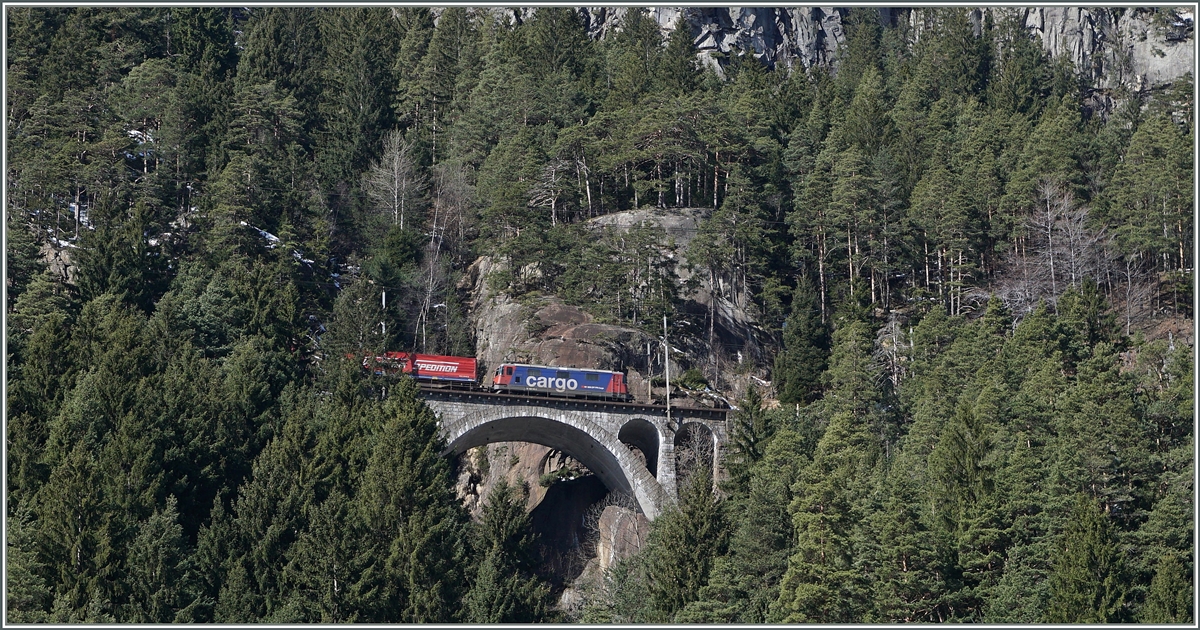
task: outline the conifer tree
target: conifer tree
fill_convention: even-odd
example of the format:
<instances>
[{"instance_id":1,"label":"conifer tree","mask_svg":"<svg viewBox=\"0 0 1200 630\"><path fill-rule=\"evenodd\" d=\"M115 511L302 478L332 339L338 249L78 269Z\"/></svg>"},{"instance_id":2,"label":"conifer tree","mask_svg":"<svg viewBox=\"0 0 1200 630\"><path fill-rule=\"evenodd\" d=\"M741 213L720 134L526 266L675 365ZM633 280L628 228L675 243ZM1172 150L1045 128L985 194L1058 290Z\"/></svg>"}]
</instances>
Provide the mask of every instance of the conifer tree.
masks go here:
<instances>
[{"instance_id":1,"label":"conifer tree","mask_svg":"<svg viewBox=\"0 0 1200 630\"><path fill-rule=\"evenodd\" d=\"M839 411L832 416L810 464L803 471L793 490L795 496L790 505L796 536L794 549L781 583L776 618L785 623L855 623L864 619L869 605L869 585L859 567L862 561L859 529L864 517L863 500L868 492L870 472L875 465L878 450L861 422L848 411Z\"/></svg>"},{"instance_id":2,"label":"conifer tree","mask_svg":"<svg viewBox=\"0 0 1200 630\"><path fill-rule=\"evenodd\" d=\"M772 376L777 396L782 404L808 404L817 399L821 389L821 375L824 370L828 357L829 340L826 326L822 322L817 296L811 281L807 276L802 276L793 292L792 311L784 325L783 332L783 349L776 357Z\"/></svg>"},{"instance_id":3,"label":"conifer tree","mask_svg":"<svg viewBox=\"0 0 1200 630\"><path fill-rule=\"evenodd\" d=\"M722 505L713 490L710 467L700 465L681 488L678 506L667 511L655 520L649 544L647 574L649 594L656 610L663 620L670 620L689 603L698 599L700 590L708 581L714 559L724 553L729 538Z\"/></svg>"},{"instance_id":4,"label":"conifer tree","mask_svg":"<svg viewBox=\"0 0 1200 630\"><path fill-rule=\"evenodd\" d=\"M631 7L625 14L621 29L612 40L609 65L611 74L609 81L611 85L608 96L608 103L613 109L636 105L653 90L662 54L662 37L657 25L641 7Z\"/></svg>"},{"instance_id":5,"label":"conifer tree","mask_svg":"<svg viewBox=\"0 0 1200 630\"><path fill-rule=\"evenodd\" d=\"M356 499L358 516L370 536L363 542L368 563L363 570L361 592L372 595L360 619L381 622L450 622L458 615L457 603L463 592L466 554L466 512L455 497L449 463L440 454L445 445L438 435L438 423L433 414L417 396L415 382L406 379L393 386L377 417L380 429Z\"/></svg>"},{"instance_id":6,"label":"conifer tree","mask_svg":"<svg viewBox=\"0 0 1200 630\"><path fill-rule=\"evenodd\" d=\"M106 508L104 497L96 492L97 480L95 459L83 444L77 444L51 473L46 485L40 490L35 500L39 528L38 537L41 556L47 560L49 574L54 581L55 609L62 608L61 614L83 613L91 602L99 603L93 585L101 568L98 555L100 550L106 543L103 528Z\"/></svg>"},{"instance_id":7,"label":"conifer tree","mask_svg":"<svg viewBox=\"0 0 1200 630\"><path fill-rule=\"evenodd\" d=\"M30 512L24 511L6 519L7 530L6 551L6 599L7 621L13 623L34 623L46 621L48 609L53 598L52 593L43 576L45 566L40 560L36 549L34 536L36 532L29 521Z\"/></svg>"},{"instance_id":8,"label":"conifer tree","mask_svg":"<svg viewBox=\"0 0 1200 630\"><path fill-rule=\"evenodd\" d=\"M525 498L503 479L491 492L476 529L475 551L481 558L471 589L464 595L464 621L472 623L533 623L549 620L549 588L534 575L537 557L535 547L536 539L531 530L532 521L525 509Z\"/></svg>"},{"instance_id":9,"label":"conifer tree","mask_svg":"<svg viewBox=\"0 0 1200 630\"><path fill-rule=\"evenodd\" d=\"M856 282L872 255L870 251L870 234L877 230L877 209L875 203L877 199L874 193L876 182L864 155L856 146L851 146L838 155L833 165L831 176L832 186L829 210L829 221L835 228L831 236L834 241L834 251L843 253L847 270L849 301L862 300L865 295L870 295L872 302L875 297L875 287L873 281L864 286L860 280L857 284L858 295L855 294Z\"/></svg>"},{"instance_id":10,"label":"conifer tree","mask_svg":"<svg viewBox=\"0 0 1200 630\"><path fill-rule=\"evenodd\" d=\"M356 621L368 595L362 592L361 572L366 561L359 542L365 538L350 510L350 503L340 491L335 490L320 504L305 505L307 526L287 552L288 559L281 580L283 595L289 603L299 610L303 621L326 623L339 623Z\"/></svg>"},{"instance_id":11,"label":"conifer tree","mask_svg":"<svg viewBox=\"0 0 1200 630\"><path fill-rule=\"evenodd\" d=\"M238 81L250 85L274 83L279 89L292 95L303 113L303 128L310 134L317 129L316 106L323 87L320 64L324 54L322 38L318 36L318 8L264 7L253 12L245 27L245 42L240 57L237 72Z\"/></svg>"},{"instance_id":12,"label":"conifer tree","mask_svg":"<svg viewBox=\"0 0 1200 630\"><path fill-rule=\"evenodd\" d=\"M1084 494L1078 494L1055 556L1053 570L1049 577L1050 598L1045 621L1051 623L1106 623L1123 621L1128 618L1127 599L1129 586L1125 573L1123 556L1113 535L1111 525L1094 500Z\"/></svg>"},{"instance_id":13,"label":"conifer tree","mask_svg":"<svg viewBox=\"0 0 1200 630\"><path fill-rule=\"evenodd\" d=\"M873 514L872 529L880 534L876 548L871 551L878 559L872 570L874 577L873 609L867 618L880 623L915 622L944 622L950 617L947 597L953 586L949 581L943 553L937 547L937 538L928 526L912 477L912 471L898 464L891 471L885 483L885 498L880 510Z\"/></svg>"},{"instance_id":14,"label":"conifer tree","mask_svg":"<svg viewBox=\"0 0 1200 630\"><path fill-rule=\"evenodd\" d=\"M1005 113L1032 113L1037 111L1042 101L1042 50L1026 27L1018 11L1008 11L1001 16L995 28L993 38L997 45L997 56L991 68L987 91L989 105Z\"/></svg>"},{"instance_id":15,"label":"conifer tree","mask_svg":"<svg viewBox=\"0 0 1200 630\"><path fill-rule=\"evenodd\" d=\"M685 13L681 12L668 38L661 59L659 69L659 79L660 85L674 95L679 96L690 93L696 86L699 80L692 34Z\"/></svg>"},{"instance_id":16,"label":"conifer tree","mask_svg":"<svg viewBox=\"0 0 1200 630\"><path fill-rule=\"evenodd\" d=\"M1123 160L1116 166L1110 191L1111 199L1106 219L1114 231L1123 252L1128 256L1151 260L1155 266L1165 271L1190 266L1193 213L1188 210L1193 206L1192 187L1187 184L1193 162L1192 153L1186 150L1187 143L1176 124L1166 114L1150 118L1138 126L1131 139Z\"/></svg>"},{"instance_id":17,"label":"conifer tree","mask_svg":"<svg viewBox=\"0 0 1200 630\"><path fill-rule=\"evenodd\" d=\"M351 176L360 173L374 155L384 131L393 127L394 114L391 101L395 82L390 65L379 51L400 49L401 34L396 20L391 18L389 10L381 7L358 7L330 10L323 13L320 23L321 37L327 47L322 77L327 89L323 90L320 109L324 123L318 137L318 156L321 178L331 188L339 182L352 182Z\"/></svg>"},{"instance_id":18,"label":"conifer tree","mask_svg":"<svg viewBox=\"0 0 1200 630\"><path fill-rule=\"evenodd\" d=\"M134 622L166 623L175 621L179 613L190 603L195 594L192 583L195 578L190 566L190 557L181 525L177 522L176 499L172 496L167 499L165 508L139 524L139 530L129 549L130 585L132 589L129 613L122 618Z\"/></svg>"},{"instance_id":19,"label":"conifer tree","mask_svg":"<svg viewBox=\"0 0 1200 630\"><path fill-rule=\"evenodd\" d=\"M888 120L881 76L873 66L869 66L864 71L839 127L833 133L839 134L845 143L858 149L865 158L870 159L890 138L890 121Z\"/></svg>"},{"instance_id":20,"label":"conifer tree","mask_svg":"<svg viewBox=\"0 0 1200 630\"><path fill-rule=\"evenodd\" d=\"M1175 554L1167 553L1160 558L1140 616L1140 621L1147 623L1170 624L1186 624L1192 622L1193 605L1192 586L1182 564Z\"/></svg>"},{"instance_id":21,"label":"conifer tree","mask_svg":"<svg viewBox=\"0 0 1200 630\"><path fill-rule=\"evenodd\" d=\"M771 620L772 608L779 595L779 584L786 570L794 535L791 518L788 512L792 486L806 462L802 436L784 427L765 446L762 459L751 469L746 491L728 498L727 511L731 531L727 554L714 560L708 584L700 589L700 597L677 614L676 621L682 623L720 622L729 623L763 623Z\"/></svg>"},{"instance_id":22,"label":"conifer tree","mask_svg":"<svg viewBox=\"0 0 1200 630\"><path fill-rule=\"evenodd\" d=\"M838 413L848 413L859 423L866 421L872 416L880 396L873 384L876 380L871 360L873 341L866 323L860 321L842 322L833 335L833 350L829 360L829 366L822 378L827 390L821 404L830 417Z\"/></svg>"},{"instance_id":23,"label":"conifer tree","mask_svg":"<svg viewBox=\"0 0 1200 630\"><path fill-rule=\"evenodd\" d=\"M731 446L725 459L730 475L729 486L732 491L740 493L746 489L751 469L761 460L774 430L767 412L763 407L762 395L752 385L739 403L731 431Z\"/></svg>"},{"instance_id":24,"label":"conifer tree","mask_svg":"<svg viewBox=\"0 0 1200 630\"><path fill-rule=\"evenodd\" d=\"M1077 106L1070 98L1063 98L1052 103L1042 115L1024 143L1019 162L1014 169L1007 183L1001 203L1001 212L1014 217L1028 216L1035 207L1039 182L1056 182L1075 191L1081 191L1082 170L1077 167L1081 147L1078 128L1080 118ZM1014 236L1021 237L1023 233L1019 232ZM1012 224L1020 223L1018 218Z\"/></svg>"}]
</instances>

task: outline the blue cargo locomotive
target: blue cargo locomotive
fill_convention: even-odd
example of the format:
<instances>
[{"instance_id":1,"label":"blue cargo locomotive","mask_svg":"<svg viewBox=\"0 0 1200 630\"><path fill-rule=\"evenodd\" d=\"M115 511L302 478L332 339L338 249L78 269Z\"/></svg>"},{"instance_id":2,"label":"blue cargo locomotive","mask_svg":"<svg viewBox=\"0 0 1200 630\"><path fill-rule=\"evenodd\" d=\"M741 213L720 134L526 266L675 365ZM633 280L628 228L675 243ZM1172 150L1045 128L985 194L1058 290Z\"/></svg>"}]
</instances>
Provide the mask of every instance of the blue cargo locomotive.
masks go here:
<instances>
[{"instance_id":1,"label":"blue cargo locomotive","mask_svg":"<svg viewBox=\"0 0 1200 630\"><path fill-rule=\"evenodd\" d=\"M552 395L597 398L624 401L630 400L622 372L505 363L496 368L491 387L493 391L516 393L538 392Z\"/></svg>"}]
</instances>

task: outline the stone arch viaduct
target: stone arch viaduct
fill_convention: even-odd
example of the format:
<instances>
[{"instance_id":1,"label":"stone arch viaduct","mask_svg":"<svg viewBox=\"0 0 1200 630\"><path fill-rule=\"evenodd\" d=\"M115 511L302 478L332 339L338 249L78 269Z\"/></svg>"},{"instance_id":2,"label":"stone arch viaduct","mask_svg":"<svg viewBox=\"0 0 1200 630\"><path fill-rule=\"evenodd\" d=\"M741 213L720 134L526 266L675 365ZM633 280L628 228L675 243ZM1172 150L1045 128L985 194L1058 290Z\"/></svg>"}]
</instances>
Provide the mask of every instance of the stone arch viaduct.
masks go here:
<instances>
[{"instance_id":1,"label":"stone arch viaduct","mask_svg":"<svg viewBox=\"0 0 1200 630\"><path fill-rule=\"evenodd\" d=\"M559 449L579 461L600 478L609 490L627 493L634 498L647 518L653 519L677 499L675 446L684 433L702 426L712 438L714 473L727 437L724 409L672 408L669 422L665 407L639 404L451 390L422 389L421 396L440 419L442 433L448 444L446 454L460 454L470 448L503 441L525 441ZM630 448L635 447L644 455L645 463Z\"/></svg>"}]
</instances>

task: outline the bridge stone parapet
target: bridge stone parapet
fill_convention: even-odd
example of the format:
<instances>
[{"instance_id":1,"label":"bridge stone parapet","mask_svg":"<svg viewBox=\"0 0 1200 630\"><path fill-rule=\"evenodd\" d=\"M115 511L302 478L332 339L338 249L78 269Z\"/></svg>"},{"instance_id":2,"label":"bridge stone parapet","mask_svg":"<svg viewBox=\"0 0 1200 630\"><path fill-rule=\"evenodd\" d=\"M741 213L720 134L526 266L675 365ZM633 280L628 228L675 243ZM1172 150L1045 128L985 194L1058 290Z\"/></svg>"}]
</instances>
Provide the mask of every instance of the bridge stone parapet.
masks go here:
<instances>
[{"instance_id":1,"label":"bridge stone parapet","mask_svg":"<svg viewBox=\"0 0 1200 630\"><path fill-rule=\"evenodd\" d=\"M676 435L689 424L703 424L712 436L715 468L726 439L725 410L672 407L669 422L665 407L637 404L453 390L423 389L421 395L440 420L442 433L447 442L447 454L460 454L471 448L497 442L520 441L535 443L558 449L574 457L600 478L609 490L626 493L634 497L647 518L653 519L677 498L675 458ZM635 446L645 457L645 464L630 449Z\"/></svg>"}]
</instances>

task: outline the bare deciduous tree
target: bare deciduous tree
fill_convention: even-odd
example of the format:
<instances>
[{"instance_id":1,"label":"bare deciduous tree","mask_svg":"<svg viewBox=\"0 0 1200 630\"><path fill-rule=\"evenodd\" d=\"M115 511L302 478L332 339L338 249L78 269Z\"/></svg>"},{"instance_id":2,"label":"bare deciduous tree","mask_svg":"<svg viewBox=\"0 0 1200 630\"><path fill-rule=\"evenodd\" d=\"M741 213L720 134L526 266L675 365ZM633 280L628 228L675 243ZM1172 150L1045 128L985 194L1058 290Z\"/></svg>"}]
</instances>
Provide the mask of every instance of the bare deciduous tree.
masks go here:
<instances>
[{"instance_id":1,"label":"bare deciduous tree","mask_svg":"<svg viewBox=\"0 0 1200 630\"><path fill-rule=\"evenodd\" d=\"M445 163L433 167L433 198L427 226L429 241L424 259L423 276L426 280L424 290L414 328L414 336L419 333L423 352L427 350L427 329L432 310L445 305L434 303L437 297L443 295L447 285L447 269L441 262L442 251L449 248L452 256L465 239L466 216L473 201L474 192L461 166Z\"/></svg>"},{"instance_id":2,"label":"bare deciduous tree","mask_svg":"<svg viewBox=\"0 0 1200 630\"><path fill-rule=\"evenodd\" d=\"M556 226L559 206L559 199L564 191L563 175L574 169L574 164L563 159L555 158L543 167L537 182L530 191L530 199L529 203L531 207L550 208L552 224Z\"/></svg>"},{"instance_id":3,"label":"bare deciduous tree","mask_svg":"<svg viewBox=\"0 0 1200 630\"><path fill-rule=\"evenodd\" d=\"M1144 314L1146 307L1154 297L1156 292L1155 280L1144 268L1144 264L1138 255L1128 255L1124 257L1123 265L1116 266L1116 274L1121 287L1118 294L1123 300L1122 308L1126 321L1125 334L1130 335L1132 322L1138 319Z\"/></svg>"},{"instance_id":4,"label":"bare deciduous tree","mask_svg":"<svg viewBox=\"0 0 1200 630\"><path fill-rule=\"evenodd\" d=\"M716 472L711 470L715 463L714 456L714 441L712 433L706 425L691 423L683 426L677 435L675 448L676 468L676 486L683 489L700 467L710 468L710 474Z\"/></svg>"},{"instance_id":5,"label":"bare deciduous tree","mask_svg":"<svg viewBox=\"0 0 1200 630\"><path fill-rule=\"evenodd\" d=\"M444 249L454 252L466 241L469 215L472 206L475 202L475 189L470 183L466 169L457 164L443 162L433 167L433 223L440 236L444 241Z\"/></svg>"},{"instance_id":6,"label":"bare deciduous tree","mask_svg":"<svg viewBox=\"0 0 1200 630\"><path fill-rule=\"evenodd\" d=\"M910 330L905 328L894 316L878 331L873 356L873 365L879 373L885 376L891 383L893 388L897 388L907 372L905 364L907 351L912 348L912 342L909 334Z\"/></svg>"},{"instance_id":7,"label":"bare deciduous tree","mask_svg":"<svg viewBox=\"0 0 1200 630\"><path fill-rule=\"evenodd\" d=\"M1053 180L1043 180L1038 187L1039 207L1028 220L1029 236L1025 247L1014 249L1006 260L1007 272L995 291L1018 320L1031 312L1042 299L1054 305L1061 293L1069 288L1079 289L1084 281L1089 278L1109 288L1116 260L1112 239L1104 230L1089 228L1089 208L1078 205L1069 187Z\"/></svg>"},{"instance_id":8,"label":"bare deciduous tree","mask_svg":"<svg viewBox=\"0 0 1200 630\"><path fill-rule=\"evenodd\" d=\"M391 216L391 224L404 229L406 214L412 211L425 185L425 177L418 172L412 145L404 140L400 130L393 130L384 138L383 149L380 160L372 164L364 175L363 183L364 188L376 211Z\"/></svg>"}]
</instances>

